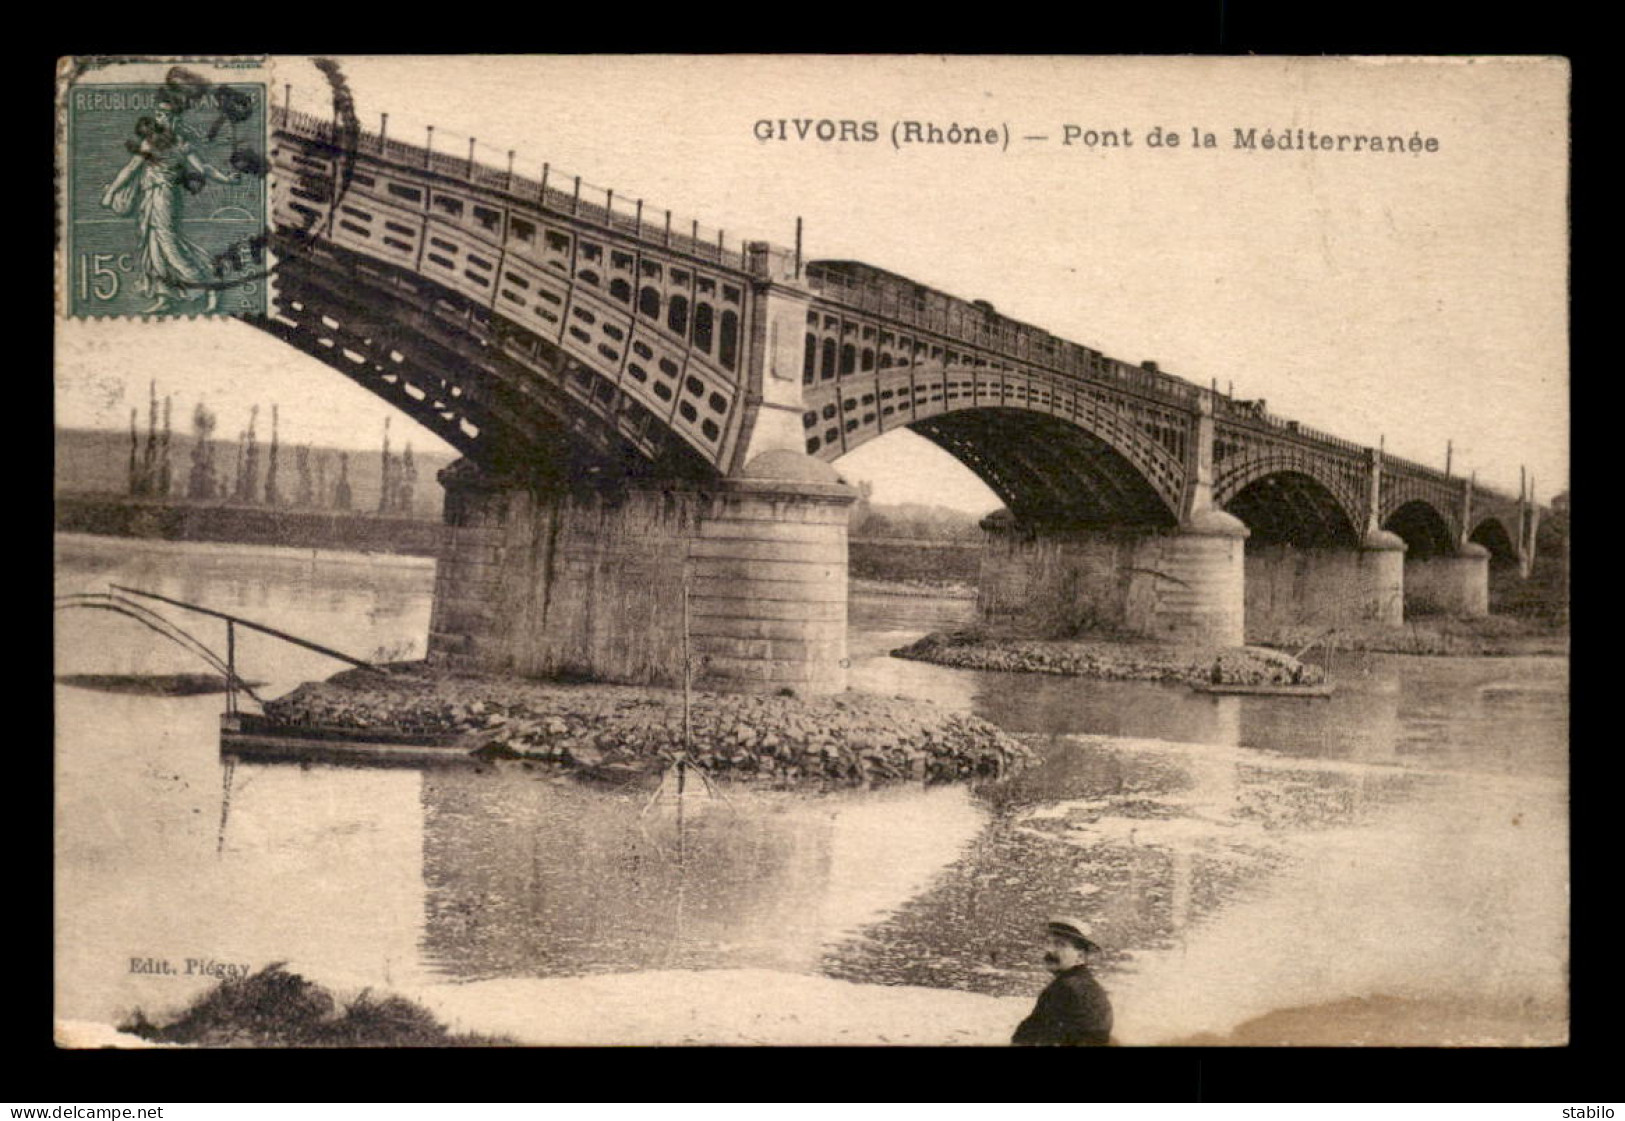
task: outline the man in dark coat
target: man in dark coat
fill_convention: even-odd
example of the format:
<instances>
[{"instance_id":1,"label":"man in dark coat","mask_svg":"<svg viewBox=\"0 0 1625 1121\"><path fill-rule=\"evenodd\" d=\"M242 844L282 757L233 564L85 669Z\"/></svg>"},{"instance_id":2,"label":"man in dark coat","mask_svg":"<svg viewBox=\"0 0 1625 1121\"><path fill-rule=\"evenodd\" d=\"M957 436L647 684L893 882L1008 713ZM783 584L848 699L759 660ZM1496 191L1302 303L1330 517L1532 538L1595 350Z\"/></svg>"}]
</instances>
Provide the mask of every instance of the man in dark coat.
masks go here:
<instances>
[{"instance_id":1,"label":"man in dark coat","mask_svg":"<svg viewBox=\"0 0 1625 1121\"><path fill-rule=\"evenodd\" d=\"M1089 972L1088 959L1100 949L1090 938L1088 926L1077 919L1056 916L1046 924L1049 940L1044 962L1056 975L1040 995L1033 1011L1016 1029L1011 1042L1016 1045L1049 1046L1107 1046L1113 1022L1111 1003L1105 992Z\"/></svg>"}]
</instances>

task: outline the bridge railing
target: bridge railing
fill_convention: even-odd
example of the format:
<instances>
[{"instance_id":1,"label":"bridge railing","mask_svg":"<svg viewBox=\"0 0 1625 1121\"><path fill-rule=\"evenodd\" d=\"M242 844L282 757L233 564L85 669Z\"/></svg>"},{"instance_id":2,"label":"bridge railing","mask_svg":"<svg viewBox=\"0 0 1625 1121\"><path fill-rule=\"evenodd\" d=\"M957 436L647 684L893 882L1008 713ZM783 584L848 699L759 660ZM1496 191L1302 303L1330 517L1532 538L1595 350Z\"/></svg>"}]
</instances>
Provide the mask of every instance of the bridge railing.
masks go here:
<instances>
[{"instance_id":1,"label":"bridge railing","mask_svg":"<svg viewBox=\"0 0 1625 1121\"><path fill-rule=\"evenodd\" d=\"M1366 446L1289 419L1268 412L1261 401L1237 400L1223 396L1215 396L1215 419L1269 430L1274 433L1291 436L1326 447L1351 457L1363 459L1369 450Z\"/></svg>"},{"instance_id":2,"label":"bridge railing","mask_svg":"<svg viewBox=\"0 0 1625 1121\"><path fill-rule=\"evenodd\" d=\"M828 300L901 324L961 341L968 345L1075 376L1082 380L1111 383L1188 407L1202 390L1195 384L1165 373L1113 359L1028 325L1004 318L959 299L943 305L909 297L907 293L810 264L803 272L808 286Z\"/></svg>"},{"instance_id":3,"label":"bridge railing","mask_svg":"<svg viewBox=\"0 0 1625 1121\"><path fill-rule=\"evenodd\" d=\"M1385 451L1383 455L1383 465L1385 471L1408 474L1426 481L1440 483L1451 482L1459 485L1462 480L1458 477L1447 476L1441 469L1426 466L1418 462Z\"/></svg>"},{"instance_id":4,"label":"bridge railing","mask_svg":"<svg viewBox=\"0 0 1625 1121\"><path fill-rule=\"evenodd\" d=\"M745 239L691 220L674 220L672 213L544 163L541 178L513 171L513 153L504 154L501 168L480 158L490 152L475 141L464 155L362 129L353 139L343 138L333 119L284 106L272 106L271 115L274 126L336 148L352 142L356 150L391 163L470 183L570 218L728 268L770 279L790 278L796 265L793 251L761 241Z\"/></svg>"}]
</instances>

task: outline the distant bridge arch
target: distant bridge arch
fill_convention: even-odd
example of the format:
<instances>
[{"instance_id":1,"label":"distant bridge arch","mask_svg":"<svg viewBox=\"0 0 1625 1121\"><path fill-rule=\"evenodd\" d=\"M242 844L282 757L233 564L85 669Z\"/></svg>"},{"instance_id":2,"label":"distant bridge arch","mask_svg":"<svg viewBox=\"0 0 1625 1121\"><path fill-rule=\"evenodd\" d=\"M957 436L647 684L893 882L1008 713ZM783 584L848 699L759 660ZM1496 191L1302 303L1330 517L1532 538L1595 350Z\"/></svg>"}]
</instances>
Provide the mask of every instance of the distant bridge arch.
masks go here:
<instances>
[{"instance_id":1,"label":"distant bridge arch","mask_svg":"<svg viewBox=\"0 0 1625 1121\"><path fill-rule=\"evenodd\" d=\"M1016 408L967 408L910 423L911 430L934 443L971 470L996 493L1020 523L1038 525L1110 525L1170 527L1178 523L1177 497L1158 489L1132 461L1108 441L1081 426L1058 417Z\"/></svg>"},{"instance_id":2,"label":"distant bridge arch","mask_svg":"<svg viewBox=\"0 0 1625 1121\"><path fill-rule=\"evenodd\" d=\"M1469 540L1487 549L1490 555L1491 563L1499 566L1514 565L1520 561L1518 549L1514 543L1516 527L1509 528L1504 517L1498 514L1485 517L1478 521L1469 535Z\"/></svg>"},{"instance_id":3,"label":"distant bridge arch","mask_svg":"<svg viewBox=\"0 0 1625 1121\"><path fill-rule=\"evenodd\" d=\"M1449 519L1430 502L1424 499L1414 499L1399 506L1383 522L1382 527L1400 537L1406 543L1408 559L1415 560L1448 555L1455 552L1458 539Z\"/></svg>"},{"instance_id":4,"label":"distant bridge arch","mask_svg":"<svg viewBox=\"0 0 1625 1121\"><path fill-rule=\"evenodd\" d=\"M1266 457L1257 457L1248 469L1227 475L1228 492L1222 500L1216 495L1215 500L1251 530L1250 545L1290 544L1302 548L1357 548L1360 542L1358 506L1346 495L1339 495L1321 479L1296 469L1277 469Z\"/></svg>"}]
</instances>

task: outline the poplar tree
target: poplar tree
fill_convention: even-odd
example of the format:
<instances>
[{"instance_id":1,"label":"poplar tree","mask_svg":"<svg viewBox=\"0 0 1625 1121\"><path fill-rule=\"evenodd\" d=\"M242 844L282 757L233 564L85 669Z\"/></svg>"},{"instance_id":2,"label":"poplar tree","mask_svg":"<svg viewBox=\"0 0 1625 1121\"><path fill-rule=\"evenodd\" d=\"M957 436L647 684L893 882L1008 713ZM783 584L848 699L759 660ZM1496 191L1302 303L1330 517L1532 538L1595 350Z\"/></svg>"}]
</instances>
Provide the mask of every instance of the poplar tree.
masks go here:
<instances>
[{"instance_id":1,"label":"poplar tree","mask_svg":"<svg viewBox=\"0 0 1625 1121\"><path fill-rule=\"evenodd\" d=\"M163 410L163 425L160 446L157 492L160 497L168 498L171 492L172 480L172 425L171 421L172 395L165 394Z\"/></svg>"},{"instance_id":2,"label":"poplar tree","mask_svg":"<svg viewBox=\"0 0 1625 1121\"><path fill-rule=\"evenodd\" d=\"M195 407L192 425L195 443L191 455L192 466L188 482L188 498L207 500L216 498L216 486L212 437L217 424L217 417L201 402Z\"/></svg>"},{"instance_id":3,"label":"poplar tree","mask_svg":"<svg viewBox=\"0 0 1625 1121\"><path fill-rule=\"evenodd\" d=\"M397 510L404 515L410 516L414 494L417 474L412 447L409 441L405 446L400 467L400 475L397 491Z\"/></svg>"},{"instance_id":4,"label":"poplar tree","mask_svg":"<svg viewBox=\"0 0 1625 1121\"><path fill-rule=\"evenodd\" d=\"M241 500L248 504L255 504L259 487L259 454L256 438L256 429L259 407L256 403L251 408L249 424L245 433L244 452L244 462L238 488Z\"/></svg>"},{"instance_id":5,"label":"poplar tree","mask_svg":"<svg viewBox=\"0 0 1625 1121\"><path fill-rule=\"evenodd\" d=\"M340 475L335 488L334 505L338 510L350 510L352 501L351 489L348 479L348 452L340 452Z\"/></svg>"},{"instance_id":6,"label":"poplar tree","mask_svg":"<svg viewBox=\"0 0 1625 1121\"><path fill-rule=\"evenodd\" d=\"M128 468L128 491L131 496L140 494L140 482L138 468L138 455L139 439L137 429L138 410L132 406L130 421L130 435L131 439Z\"/></svg>"},{"instance_id":7,"label":"poplar tree","mask_svg":"<svg viewBox=\"0 0 1625 1121\"><path fill-rule=\"evenodd\" d=\"M149 495L153 492L156 475L157 443L157 410L156 379L151 379L149 383L149 408L147 438L142 454L138 492L143 495Z\"/></svg>"},{"instance_id":8,"label":"poplar tree","mask_svg":"<svg viewBox=\"0 0 1625 1121\"><path fill-rule=\"evenodd\" d=\"M295 451L298 486L296 497L296 506L300 508L308 508L312 505L313 495L311 464L311 446L307 444L297 445Z\"/></svg>"},{"instance_id":9,"label":"poplar tree","mask_svg":"<svg viewBox=\"0 0 1625 1121\"><path fill-rule=\"evenodd\" d=\"M389 439L390 417L386 415L384 423L381 472L381 483L378 509L379 513L389 512L392 496L393 473Z\"/></svg>"},{"instance_id":10,"label":"poplar tree","mask_svg":"<svg viewBox=\"0 0 1625 1121\"><path fill-rule=\"evenodd\" d=\"M273 402L272 409L272 431L268 457L264 496L265 505L272 507L280 505L281 497L278 490L279 442L279 406Z\"/></svg>"}]
</instances>

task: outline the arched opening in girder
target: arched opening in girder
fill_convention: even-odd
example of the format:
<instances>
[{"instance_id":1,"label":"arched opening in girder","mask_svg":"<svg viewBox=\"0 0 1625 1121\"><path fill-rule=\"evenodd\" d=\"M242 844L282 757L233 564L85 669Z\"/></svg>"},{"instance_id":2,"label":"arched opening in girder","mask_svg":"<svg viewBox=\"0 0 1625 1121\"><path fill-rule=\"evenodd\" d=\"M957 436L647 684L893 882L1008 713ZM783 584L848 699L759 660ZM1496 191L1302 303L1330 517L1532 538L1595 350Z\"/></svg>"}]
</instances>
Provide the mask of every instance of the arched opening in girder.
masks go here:
<instances>
[{"instance_id":1,"label":"arched opening in girder","mask_svg":"<svg viewBox=\"0 0 1625 1121\"><path fill-rule=\"evenodd\" d=\"M1289 545L1299 548L1357 548L1360 536L1342 506L1325 486L1307 474L1284 471L1266 475L1248 484L1226 504L1225 510L1245 523L1250 532L1246 547L1251 550L1277 545Z\"/></svg>"},{"instance_id":2,"label":"arched opening in girder","mask_svg":"<svg viewBox=\"0 0 1625 1121\"><path fill-rule=\"evenodd\" d=\"M1423 500L1413 500L1399 507L1389 518L1382 528L1399 536L1407 545L1406 560L1413 561L1454 554L1455 544L1448 524L1433 506Z\"/></svg>"},{"instance_id":3,"label":"arched opening in girder","mask_svg":"<svg viewBox=\"0 0 1625 1121\"><path fill-rule=\"evenodd\" d=\"M874 522L867 532L886 533L901 514L894 507L938 507L936 515L922 509L917 516L972 525L1002 505L1002 500L975 473L936 444L903 427L888 431L831 462L844 481L860 488L861 497L853 512L852 529L860 531L862 523Z\"/></svg>"},{"instance_id":4,"label":"arched opening in girder","mask_svg":"<svg viewBox=\"0 0 1625 1121\"><path fill-rule=\"evenodd\" d=\"M1510 536L1498 518L1491 517L1486 519L1477 526L1469 536L1469 540L1485 548L1490 553L1490 562L1493 567L1504 568L1516 566L1518 562L1517 551Z\"/></svg>"},{"instance_id":5,"label":"arched opening in girder","mask_svg":"<svg viewBox=\"0 0 1625 1121\"><path fill-rule=\"evenodd\" d=\"M1019 524L1056 526L1171 527L1177 524L1177 514L1131 462L1100 438L1071 423L1046 414L1019 409L987 408L961 410L912 423L910 429L941 447L977 475L1004 503Z\"/></svg>"}]
</instances>

